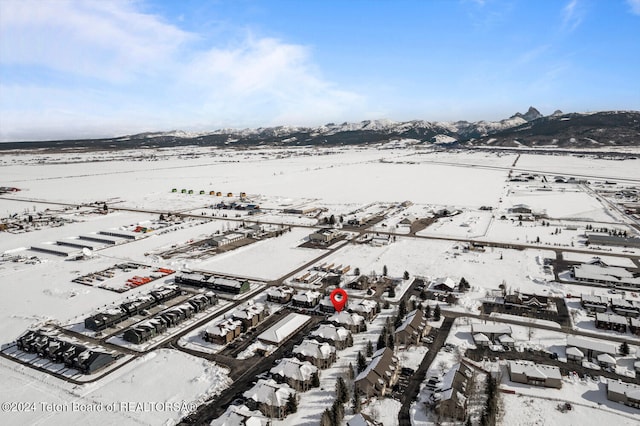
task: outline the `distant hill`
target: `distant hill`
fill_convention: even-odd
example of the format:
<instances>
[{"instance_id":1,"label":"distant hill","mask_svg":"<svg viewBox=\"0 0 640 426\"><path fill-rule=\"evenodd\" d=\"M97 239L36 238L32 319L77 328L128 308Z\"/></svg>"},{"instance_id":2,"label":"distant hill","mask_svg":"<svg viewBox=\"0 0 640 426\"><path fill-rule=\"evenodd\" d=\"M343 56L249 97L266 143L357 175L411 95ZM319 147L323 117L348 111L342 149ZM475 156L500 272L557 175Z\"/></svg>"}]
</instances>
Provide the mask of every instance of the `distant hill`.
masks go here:
<instances>
[{"instance_id":1,"label":"distant hill","mask_svg":"<svg viewBox=\"0 0 640 426\"><path fill-rule=\"evenodd\" d=\"M500 121L456 122L432 122L419 120L404 122L396 122L388 120L368 120L357 123L328 124L317 127L304 127L284 126L241 130L233 129L222 129L210 132L194 133L179 131L146 133L116 138L33 142L0 143L0 150L16 149L81 150L102 150L169 147L194 145L199 146L220 146L244 148L259 146L331 146L376 144L408 139L427 145L463 147L554 147L568 149L602 148L617 146L640 146L640 111L614 111L591 113L564 113L557 111L545 117L536 109L531 106L525 114L517 113L511 117Z\"/></svg>"}]
</instances>

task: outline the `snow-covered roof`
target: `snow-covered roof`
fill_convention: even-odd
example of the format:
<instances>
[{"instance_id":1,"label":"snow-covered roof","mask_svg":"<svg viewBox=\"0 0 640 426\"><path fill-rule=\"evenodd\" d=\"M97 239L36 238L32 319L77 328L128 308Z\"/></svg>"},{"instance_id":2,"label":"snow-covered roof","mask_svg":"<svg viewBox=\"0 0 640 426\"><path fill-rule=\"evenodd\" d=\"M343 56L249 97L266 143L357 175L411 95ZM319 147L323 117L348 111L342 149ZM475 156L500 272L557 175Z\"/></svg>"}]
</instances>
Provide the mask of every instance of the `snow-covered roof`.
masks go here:
<instances>
[{"instance_id":1,"label":"snow-covered roof","mask_svg":"<svg viewBox=\"0 0 640 426\"><path fill-rule=\"evenodd\" d=\"M235 310L232 314L234 318L246 319L250 319L257 315L258 315L264 311L264 305L259 303L251 304Z\"/></svg>"},{"instance_id":2,"label":"snow-covered roof","mask_svg":"<svg viewBox=\"0 0 640 426\"><path fill-rule=\"evenodd\" d=\"M515 339L510 336L506 334L498 337L498 340L502 343L511 343L515 342Z\"/></svg>"},{"instance_id":3,"label":"snow-covered roof","mask_svg":"<svg viewBox=\"0 0 640 426\"><path fill-rule=\"evenodd\" d=\"M331 322L348 325L361 325L364 321L364 317L358 314L354 313L350 313L343 311L333 314L327 319Z\"/></svg>"},{"instance_id":4,"label":"snow-covered roof","mask_svg":"<svg viewBox=\"0 0 640 426\"><path fill-rule=\"evenodd\" d=\"M243 394L244 398L252 399L257 402L266 404L270 406L275 406L280 407L284 406L291 395L295 395L295 390L286 384L279 384L272 379L264 380L266 379L259 379L257 383L250 389Z\"/></svg>"},{"instance_id":5,"label":"snow-covered roof","mask_svg":"<svg viewBox=\"0 0 640 426\"><path fill-rule=\"evenodd\" d=\"M640 400L640 386L632 383L623 382L620 380L612 380L610 379L607 384L608 391L620 394L624 394L628 398L636 400Z\"/></svg>"},{"instance_id":6,"label":"snow-covered roof","mask_svg":"<svg viewBox=\"0 0 640 426\"><path fill-rule=\"evenodd\" d=\"M567 338L567 346L571 348L571 346L583 349L594 350L599 352L606 353L613 355L617 354L617 349L616 345L607 342L601 341L592 340L577 336L569 335Z\"/></svg>"},{"instance_id":7,"label":"snow-covered roof","mask_svg":"<svg viewBox=\"0 0 640 426\"><path fill-rule=\"evenodd\" d=\"M267 418L264 417L260 411L252 411L244 405L237 406L235 405L230 405L227 409L221 416L211 422L209 426L265 426L270 423Z\"/></svg>"},{"instance_id":8,"label":"snow-covered roof","mask_svg":"<svg viewBox=\"0 0 640 426\"><path fill-rule=\"evenodd\" d=\"M279 321L274 325L259 335L258 339L266 342L278 344L285 340L293 333L309 321L311 318L306 315L295 313L291 313Z\"/></svg>"},{"instance_id":9,"label":"snow-covered roof","mask_svg":"<svg viewBox=\"0 0 640 426\"><path fill-rule=\"evenodd\" d=\"M318 372L318 368L307 361L301 361L296 358L284 358L274 367L269 371L273 374L277 374L283 377L291 378L298 381L306 381L311 380L312 376Z\"/></svg>"},{"instance_id":10,"label":"snow-covered roof","mask_svg":"<svg viewBox=\"0 0 640 426\"><path fill-rule=\"evenodd\" d=\"M609 323L623 325L627 326L627 322L626 317L621 316L621 315L605 313L596 313L596 321L606 322Z\"/></svg>"},{"instance_id":11,"label":"snow-covered roof","mask_svg":"<svg viewBox=\"0 0 640 426\"><path fill-rule=\"evenodd\" d=\"M574 266L574 277L577 279L581 279L625 284L636 285L640 285L640 278L634 278L633 274L626 269L621 267L603 266L592 264L583 264Z\"/></svg>"},{"instance_id":12,"label":"snow-covered roof","mask_svg":"<svg viewBox=\"0 0 640 426\"><path fill-rule=\"evenodd\" d=\"M443 285L452 290L456 288L456 283L449 277L440 277L431 282L431 283L429 287L432 288L439 285Z\"/></svg>"},{"instance_id":13,"label":"snow-covered roof","mask_svg":"<svg viewBox=\"0 0 640 426\"><path fill-rule=\"evenodd\" d=\"M321 295L318 291L309 290L301 293L299 293L293 296L293 300L295 300L308 303L317 300Z\"/></svg>"},{"instance_id":14,"label":"snow-covered roof","mask_svg":"<svg viewBox=\"0 0 640 426\"><path fill-rule=\"evenodd\" d=\"M207 334L217 336L226 336L229 332L234 330L241 326L241 322L235 320L229 319L225 319L209 327L205 331Z\"/></svg>"},{"instance_id":15,"label":"snow-covered roof","mask_svg":"<svg viewBox=\"0 0 640 426\"><path fill-rule=\"evenodd\" d=\"M284 296L288 294L293 294L294 292L293 288L289 287L272 287L267 290L267 295L275 298L279 298Z\"/></svg>"},{"instance_id":16,"label":"snow-covered roof","mask_svg":"<svg viewBox=\"0 0 640 426\"><path fill-rule=\"evenodd\" d=\"M531 361L513 360L509 362L509 368L512 373L524 375L529 378L539 379L543 380L548 378L557 379L561 379L561 374L558 367L534 363Z\"/></svg>"},{"instance_id":17,"label":"snow-covered roof","mask_svg":"<svg viewBox=\"0 0 640 426\"><path fill-rule=\"evenodd\" d=\"M376 309L376 302L372 300L363 299L358 302L352 305L350 303L350 305L349 309L356 312L362 312L367 313L372 311Z\"/></svg>"},{"instance_id":18,"label":"snow-covered roof","mask_svg":"<svg viewBox=\"0 0 640 426\"><path fill-rule=\"evenodd\" d=\"M483 333L477 333L473 335L473 338L475 342L488 342L491 340Z\"/></svg>"},{"instance_id":19,"label":"snow-covered roof","mask_svg":"<svg viewBox=\"0 0 640 426\"><path fill-rule=\"evenodd\" d=\"M383 385L384 381L381 377L384 373L387 377L391 377L392 371L396 369L395 365L393 365L394 360L393 353L389 348L383 348L373 353L371 363L361 372L358 375L355 379L356 382L362 380L367 379L370 374L376 374L372 377L376 377ZM372 381L370 377L368 381Z\"/></svg>"},{"instance_id":20,"label":"snow-covered roof","mask_svg":"<svg viewBox=\"0 0 640 426\"><path fill-rule=\"evenodd\" d=\"M566 355L569 356L569 355L577 357L584 357L584 353L579 349L575 347L568 347L566 350Z\"/></svg>"},{"instance_id":21,"label":"snow-covered roof","mask_svg":"<svg viewBox=\"0 0 640 426\"><path fill-rule=\"evenodd\" d=\"M343 341L347 339L350 334L348 330L342 327L337 327L332 324L322 324L315 330L311 332L311 336L316 336L324 339L328 339L334 341Z\"/></svg>"},{"instance_id":22,"label":"snow-covered roof","mask_svg":"<svg viewBox=\"0 0 640 426\"><path fill-rule=\"evenodd\" d=\"M404 331L408 327L410 326L415 329L419 327L422 320L422 310L415 310L408 313L406 318L404 322L396 329L396 333Z\"/></svg>"},{"instance_id":23,"label":"snow-covered roof","mask_svg":"<svg viewBox=\"0 0 640 426\"><path fill-rule=\"evenodd\" d=\"M301 344L294 347L293 353L298 353L304 356L308 356L312 357L316 359L325 359L329 358L332 354L336 352L336 348L326 343L321 343L314 339L305 339Z\"/></svg>"},{"instance_id":24,"label":"snow-covered roof","mask_svg":"<svg viewBox=\"0 0 640 426\"><path fill-rule=\"evenodd\" d=\"M597 356L597 358L598 362L615 365L617 360L607 353L604 353Z\"/></svg>"},{"instance_id":25,"label":"snow-covered roof","mask_svg":"<svg viewBox=\"0 0 640 426\"><path fill-rule=\"evenodd\" d=\"M486 335L491 334L496 334L501 335L505 334L510 335L512 334L512 328L508 325L503 324L487 323L489 324L481 323L472 323L472 334L481 333Z\"/></svg>"}]
</instances>

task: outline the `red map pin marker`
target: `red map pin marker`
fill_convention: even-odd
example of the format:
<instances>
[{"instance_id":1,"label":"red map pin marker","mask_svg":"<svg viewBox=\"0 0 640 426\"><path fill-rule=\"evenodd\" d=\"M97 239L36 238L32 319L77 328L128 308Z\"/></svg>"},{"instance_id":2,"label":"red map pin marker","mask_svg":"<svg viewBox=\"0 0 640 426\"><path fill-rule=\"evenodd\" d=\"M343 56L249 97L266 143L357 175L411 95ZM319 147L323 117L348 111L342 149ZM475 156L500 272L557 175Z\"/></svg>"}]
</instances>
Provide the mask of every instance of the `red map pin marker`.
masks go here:
<instances>
[{"instance_id":1,"label":"red map pin marker","mask_svg":"<svg viewBox=\"0 0 640 426\"><path fill-rule=\"evenodd\" d=\"M348 297L347 293L341 288L337 288L332 291L330 295L330 299L334 307L337 312L341 312L346 304Z\"/></svg>"}]
</instances>

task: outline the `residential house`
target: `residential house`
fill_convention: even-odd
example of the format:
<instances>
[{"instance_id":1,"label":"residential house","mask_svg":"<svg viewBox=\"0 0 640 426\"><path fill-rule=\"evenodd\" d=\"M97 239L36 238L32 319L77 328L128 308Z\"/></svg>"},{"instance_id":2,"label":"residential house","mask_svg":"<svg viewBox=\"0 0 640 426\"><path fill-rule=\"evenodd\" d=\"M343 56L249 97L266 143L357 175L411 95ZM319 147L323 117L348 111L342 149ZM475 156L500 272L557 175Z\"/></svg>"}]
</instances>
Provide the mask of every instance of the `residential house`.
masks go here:
<instances>
[{"instance_id":1,"label":"residential house","mask_svg":"<svg viewBox=\"0 0 640 426\"><path fill-rule=\"evenodd\" d=\"M567 350L572 347L580 350L588 361L597 360L598 355L607 354L614 356L617 354L617 347L615 344L600 340L595 340L573 335L569 335L567 338Z\"/></svg>"},{"instance_id":2,"label":"residential house","mask_svg":"<svg viewBox=\"0 0 640 426\"><path fill-rule=\"evenodd\" d=\"M473 391L472 387L473 383L473 370L467 365L463 363L458 363L453 366L445 374L432 395L431 399L431 403L436 412L459 421L463 421L467 417L468 395Z\"/></svg>"},{"instance_id":3,"label":"residential house","mask_svg":"<svg viewBox=\"0 0 640 426\"><path fill-rule=\"evenodd\" d=\"M337 326L341 326L346 328L352 333L358 333L366 330L366 325L364 319L361 315L355 313L351 313L344 311L338 312L340 313L335 313L328 318L328 321L332 323Z\"/></svg>"},{"instance_id":4,"label":"residential house","mask_svg":"<svg viewBox=\"0 0 640 426\"><path fill-rule=\"evenodd\" d=\"M603 329L612 330L624 333L626 332L627 324L627 319L621 315L604 313L596 313L596 317L595 324L597 328Z\"/></svg>"},{"instance_id":5,"label":"residential house","mask_svg":"<svg viewBox=\"0 0 640 426\"><path fill-rule=\"evenodd\" d=\"M256 326L265 319L269 315L263 304L259 303L250 303L233 311L232 315L233 319L241 321L243 330L241 331L245 332L249 329Z\"/></svg>"},{"instance_id":6,"label":"residential house","mask_svg":"<svg viewBox=\"0 0 640 426\"><path fill-rule=\"evenodd\" d=\"M512 336L512 330L509 325L496 323L474 323L471 327L471 332L475 343L479 346L487 346L492 343L497 344L501 344L500 340L498 339L505 335L508 336Z\"/></svg>"},{"instance_id":7,"label":"residential house","mask_svg":"<svg viewBox=\"0 0 640 426\"><path fill-rule=\"evenodd\" d=\"M424 336L430 332L431 327L427 325L427 321L421 308L408 313L403 323L395 330L395 341L400 344L407 345L417 344Z\"/></svg>"},{"instance_id":8,"label":"residential house","mask_svg":"<svg viewBox=\"0 0 640 426\"><path fill-rule=\"evenodd\" d=\"M309 235L309 241L320 244L328 244L339 237L342 234L338 230L330 228L323 228Z\"/></svg>"},{"instance_id":9,"label":"residential house","mask_svg":"<svg viewBox=\"0 0 640 426\"><path fill-rule=\"evenodd\" d=\"M382 348L374 353L371 361L367 367L361 372L357 376L354 381L354 387L363 395L367 397L377 396L382 398L387 393L388 389L392 387L397 380L399 367L398 360L394 355L392 350L388 348Z\"/></svg>"},{"instance_id":10,"label":"residential house","mask_svg":"<svg viewBox=\"0 0 640 426\"><path fill-rule=\"evenodd\" d=\"M305 339L301 344L294 347L293 354L301 360L304 361L308 361L317 367L323 369L330 367L336 359L336 348L327 343L321 343L314 339Z\"/></svg>"},{"instance_id":11,"label":"residential house","mask_svg":"<svg viewBox=\"0 0 640 426\"><path fill-rule=\"evenodd\" d=\"M273 378L280 383L285 383L298 392L304 392L308 390L312 387L314 379L318 381L318 368L309 362L307 361L302 361L296 358L284 358L274 367L270 371Z\"/></svg>"},{"instance_id":12,"label":"residential house","mask_svg":"<svg viewBox=\"0 0 640 426\"><path fill-rule=\"evenodd\" d=\"M332 324L321 324L317 329L311 332L310 336L319 341L328 343L335 347L338 350L340 350L353 346L353 338L350 331L343 327L338 327Z\"/></svg>"},{"instance_id":13,"label":"residential house","mask_svg":"<svg viewBox=\"0 0 640 426\"><path fill-rule=\"evenodd\" d=\"M636 384L624 382L620 380L615 380L609 379L607 383L607 399L640 409L640 386Z\"/></svg>"},{"instance_id":14,"label":"residential house","mask_svg":"<svg viewBox=\"0 0 640 426\"><path fill-rule=\"evenodd\" d=\"M640 307L636 301L630 301L620 298L612 298L611 301L611 307L614 312L619 315L627 317L638 317L640 313L639 309Z\"/></svg>"},{"instance_id":15,"label":"residential house","mask_svg":"<svg viewBox=\"0 0 640 426\"><path fill-rule=\"evenodd\" d=\"M267 380L263 379L259 379L255 385L243 394L246 399L246 405L251 410L258 410L268 417L282 419L286 417L288 413L287 408L287 401L291 398L297 398L296 391L288 385L284 383L278 383L272 379Z\"/></svg>"},{"instance_id":16,"label":"residential house","mask_svg":"<svg viewBox=\"0 0 640 426\"><path fill-rule=\"evenodd\" d=\"M540 364L537 364L531 361L515 360L511 360L508 364L508 369L511 381L514 382L546 387L561 388L562 384L562 378L558 367Z\"/></svg>"},{"instance_id":17,"label":"residential house","mask_svg":"<svg viewBox=\"0 0 640 426\"><path fill-rule=\"evenodd\" d=\"M205 329L203 336L203 339L208 342L220 345L224 345L232 341L242 333L242 322L231 318L226 318Z\"/></svg>"},{"instance_id":18,"label":"residential house","mask_svg":"<svg viewBox=\"0 0 640 426\"><path fill-rule=\"evenodd\" d=\"M366 321L372 321L379 312L380 308L379 304L375 301L366 299L361 299L356 302L355 299L349 306L347 310L352 313L358 314L365 318Z\"/></svg>"},{"instance_id":19,"label":"residential house","mask_svg":"<svg viewBox=\"0 0 640 426\"><path fill-rule=\"evenodd\" d=\"M294 307L307 308L313 308L317 306L322 296L318 291L309 290L297 294L293 296L292 301Z\"/></svg>"},{"instance_id":20,"label":"residential house","mask_svg":"<svg viewBox=\"0 0 640 426\"><path fill-rule=\"evenodd\" d=\"M295 292L293 288L284 286L278 287L272 287L268 289L266 293L267 295L267 301L272 302L283 304L290 302Z\"/></svg>"},{"instance_id":21,"label":"residential house","mask_svg":"<svg viewBox=\"0 0 640 426\"><path fill-rule=\"evenodd\" d=\"M608 303L607 299L599 295L595 295L581 294L581 306L590 313L602 312L606 312L608 308Z\"/></svg>"},{"instance_id":22,"label":"residential house","mask_svg":"<svg viewBox=\"0 0 640 426\"><path fill-rule=\"evenodd\" d=\"M250 410L246 405L230 405L222 415L210 423L210 426L268 426L271 422L260 412L256 410Z\"/></svg>"},{"instance_id":23,"label":"residential house","mask_svg":"<svg viewBox=\"0 0 640 426\"><path fill-rule=\"evenodd\" d=\"M449 277L439 277L430 283L429 288L430 291L439 292L447 292L447 293L456 291L458 285Z\"/></svg>"}]
</instances>

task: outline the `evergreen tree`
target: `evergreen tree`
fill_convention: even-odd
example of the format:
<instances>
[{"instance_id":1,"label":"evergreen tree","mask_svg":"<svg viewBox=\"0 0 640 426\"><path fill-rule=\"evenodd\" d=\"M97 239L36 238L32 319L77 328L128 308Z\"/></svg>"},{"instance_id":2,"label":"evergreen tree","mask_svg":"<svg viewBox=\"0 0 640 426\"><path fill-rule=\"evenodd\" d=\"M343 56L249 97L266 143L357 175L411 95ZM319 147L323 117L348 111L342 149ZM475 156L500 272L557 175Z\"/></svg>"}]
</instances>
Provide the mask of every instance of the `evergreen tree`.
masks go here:
<instances>
[{"instance_id":1,"label":"evergreen tree","mask_svg":"<svg viewBox=\"0 0 640 426\"><path fill-rule=\"evenodd\" d=\"M329 409L325 409L321 417L320 426L333 426L332 421L332 417L331 412Z\"/></svg>"},{"instance_id":2,"label":"evergreen tree","mask_svg":"<svg viewBox=\"0 0 640 426\"><path fill-rule=\"evenodd\" d=\"M398 316L402 318L404 318L405 317L407 313L407 309L405 300L403 299L402 299L399 304L399 309Z\"/></svg>"},{"instance_id":3,"label":"evergreen tree","mask_svg":"<svg viewBox=\"0 0 640 426\"><path fill-rule=\"evenodd\" d=\"M329 219L329 224L334 225L336 222L335 216L332 214Z\"/></svg>"},{"instance_id":4,"label":"evergreen tree","mask_svg":"<svg viewBox=\"0 0 640 426\"><path fill-rule=\"evenodd\" d=\"M361 371L365 370L367 365L365 356L359 351L357 357L357 369L358 373L363 372Z\"/></svg>"},{"instance_id":5,"label":"evergreen tree","mask_svg":"<svg viewBox=\"0 0 640 426\"><path fill-rule=\"evenodd\" d=\"M380 334L377 342L376 349L378 350L384 348L386 345L386 334Z\"/></svg>"},{"instance_id":6,"label":"evergreen tree","mask_svg":"<svg viewBox=\"0 0 640 426\"><path fill-rule=\"evenodd\" d=\"M360 275L360 271L359 267L356 267L354 270L354 274L355 276L359 276Z\"/></svg>"},{"instance_id":7,"label":"evergreen tree","mask_svg":"<svg viewBox=\"0 0 640 426\"><path fill-rule=\"evenodd\" d=\"M436 305L433 316L434 321L439 321L440 319L441 313L440 306L438 305Z\"/></svg>"},{"instance_id":8,"label":"evergreen tree","mask_svg":"<svg viewBox=\"0 0 640 426\"><path fill-rule=\"evenodd\" d=\"M386 277L388 273L388 269L386 265L384 265L383 268L382 275Z\"/></svg>"},{"instance_id":9,"label":"evergreen tree","mask_svg":"<svg viewBox=\"0 0 640 426\"><path fill-rule=\"evenodd\" d=\"M362 403L361 399L360 394L357 390L354 390L354 399L353 397L354 403L354 413L360 413L362 408Z\"/></svg>"},{"instance_id":10,"label":"evergreen tree","mask_svg":"<svg viewBox=\"0 0 640 426\"><path fill-rule=\"evenodd\" d=\"M410 276L408 271L405 270L403 276L404 280L408 280Z\"/></svg>"},{"instance_id":11,"label":"evergreen tree","mask_svg":"<svg viewBox=\"0 0 640 426\"><path fill-rule=\"evenodd\" d=\"M373 354L373 346L371 341L369 340L367 344L366 351L366 355L367 357L371 357Z\"/></svg>"},{"instance_id":12,"label":"evergreen tree","mask_svg":"<svg viewBox=\"0 0 640 426\"><path fill-rule=\"evenodd\" d=\"M399 315L398 314L395 318L394 325L394 329L396 329L400 327L402 323L402 317Z\"/></svg>"},{"instance_id":13,"label":"evergreen tree","mask_svg":"<svg viewBox=\"0 0 640 426\"><path fill-rule=\"evenodd\" d=\"M394 348L394 334L390 333L387 337L386 341L386 345L389 349L393 350Z\"/></svg>"},{"instance_id":14,"label":"evergreen tree","mask_svg":"<svg viewBox=\"0 0 640 426\"><path fill-rule=\"evenodd\" d=\"M431 318L431 316L432 314L430 305L427 305L424 312L426 318Z\"/></svg>"},{"instance_id":15,"label":"evergreen tree","mask_svg":"<svg viewBox=\"0 0 640 426\"><path fill-rule=\"evenodd\" d=\"M318 387L320 386L320 382L318 373L314 374L313 373L311 384L312 387Z\"/></svg>"},{"instance_id":16,"label":"evergreen tree","mask_svg":"<svg viewBox=\"0 0 640 426\"><path fill-rule=\"evenodd\" d=\"M423 301L427 299L427 294L425 290L424 289L420 291L419 298Z\"/></svg>"},{"instance_id":17,"label":"evergreen tree","mask_svg":"<svg viewBox=\"0 0 640 426\"><path fill-rule=\"evenodd\" d=\"M394 287L389 287L388 293L388 297L391 298L395 298L396 296L395 290Z\"/></svg>"},{"instance_id":18,"label":"evergreen tree","mask_svg":"<svg viewBox=\"0 0 640 426\"><path fill-rule=\"evenodd\" d=\"M338 377L336 384L336 397L338 401L342 403L346 403L348 400L348 389L344 380L342 377Z\"/></svg>"},{"instance_id":19,"label":"evergreen tree","mask_svg":"<svg viewBox=\"0 0 640 426\"><path fill-rule=\"evenodd\" d=\"M355 376L354 373L353 367L351 363L350 362L347 369L347 373L349 380L353 380Z\"/></svg>"},{"instance_id":20,"label":"evergreen tree","mask_svg":"<svg viewBox=\"0 0 640 426\"><path fill-rule=\"evenodd\" d=\"M292 393L292 394L289 395L289 397L286 402L286 408L288 413L293 413L297 412L298 403L297 400L296 395Z\"/></svg>"},{"instance_id":21,"label":"evergreen tree","mask_svg":"<svg viewBox=\"0 0 640 426\"><path fill-rule=\"evenodd\" d=\"M332 406L331 411L331 416L332 424L338 426L336 425L340 425L341 422L344 417L344 407L342 403L341 403L337 400L335 400Z\"/></svg>"}]
</instances>

